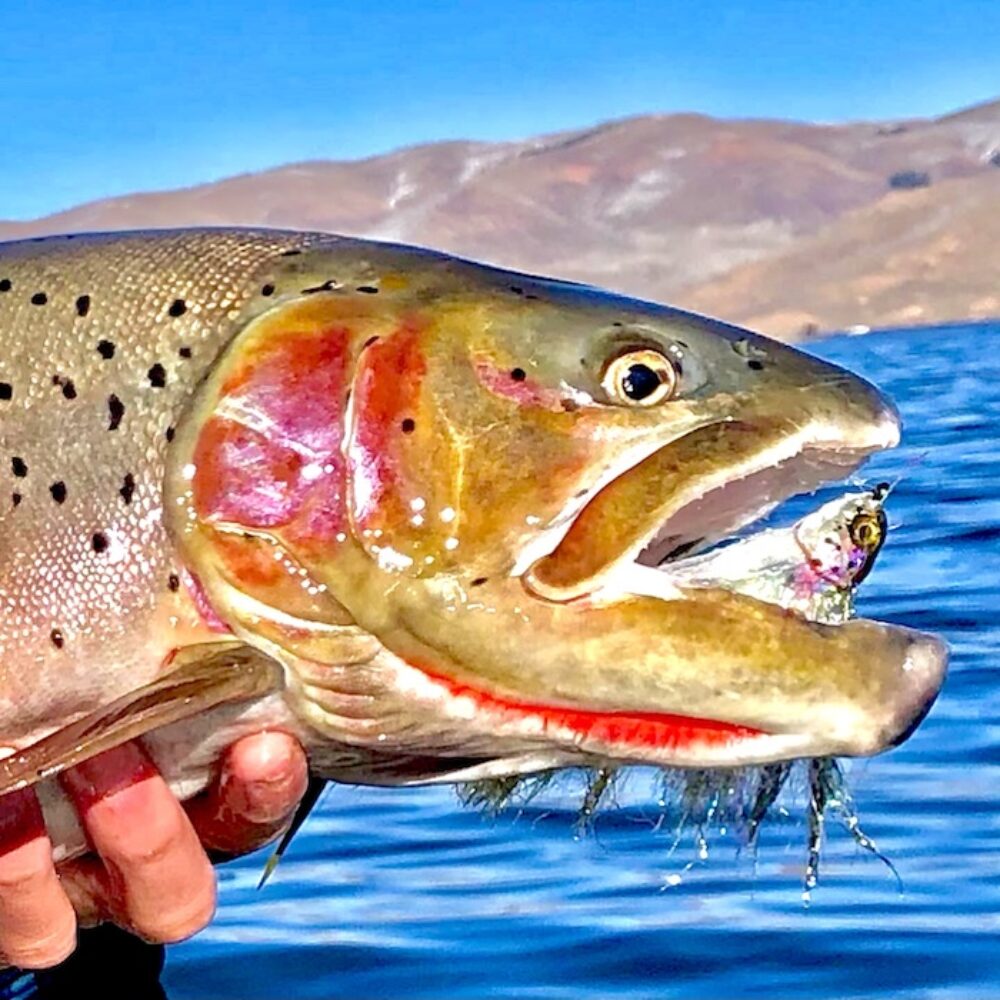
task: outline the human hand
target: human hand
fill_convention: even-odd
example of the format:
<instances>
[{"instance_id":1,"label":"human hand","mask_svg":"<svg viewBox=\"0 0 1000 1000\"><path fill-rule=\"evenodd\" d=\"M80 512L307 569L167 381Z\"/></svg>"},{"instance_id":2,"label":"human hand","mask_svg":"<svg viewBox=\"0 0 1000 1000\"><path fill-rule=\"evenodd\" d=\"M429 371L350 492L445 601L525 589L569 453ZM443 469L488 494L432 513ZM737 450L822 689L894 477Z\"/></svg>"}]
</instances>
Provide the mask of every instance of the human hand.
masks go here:
<instances>
[{"instance_id":1,"label":"human hand","mask_svg":"<svg viewBox=\"0 0 1000 1000\"><path fill-rule=\"evenodd\" d=\"M207 792L181 807L138 743L124 745L65 772L59 779L77 809L95 853L59 866L56 871L37 800L30 788L0 799L0 959L26 969L50 967L64 960L75 948L77 923L87 925L109 920L148 940L167 943L183 939L203 928L214 914L216 895L215 875L205 849L236 855L249 852L270 841L287 824L308 782L305 756L297 741L284 733L264 733L240 739L227 753L219 779Z\"/></svg>"}]
</instances>

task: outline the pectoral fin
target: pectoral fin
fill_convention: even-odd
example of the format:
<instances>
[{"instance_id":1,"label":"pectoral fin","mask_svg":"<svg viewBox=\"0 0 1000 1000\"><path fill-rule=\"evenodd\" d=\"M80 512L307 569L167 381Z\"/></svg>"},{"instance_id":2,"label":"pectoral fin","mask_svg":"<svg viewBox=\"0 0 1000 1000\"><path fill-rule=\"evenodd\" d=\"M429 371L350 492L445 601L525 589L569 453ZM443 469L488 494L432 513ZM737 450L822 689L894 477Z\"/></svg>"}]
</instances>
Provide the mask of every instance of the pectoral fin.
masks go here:
<instances>
[{"instance_id":1,"label":"pectoral fin","mask_svg":"<svg viewBox=\"0 0 1000 1000\"><path fill-rule=\"evenodd\" d=\"M131 692L0 761L0 796L34 784L97 755L166 725L194 716L220 705L251 700L281 688L283 681L280 665L259 652L239 643L210 643L187 647L177 654L168 673L143 687Z\"/></svg>"}]
</instances>

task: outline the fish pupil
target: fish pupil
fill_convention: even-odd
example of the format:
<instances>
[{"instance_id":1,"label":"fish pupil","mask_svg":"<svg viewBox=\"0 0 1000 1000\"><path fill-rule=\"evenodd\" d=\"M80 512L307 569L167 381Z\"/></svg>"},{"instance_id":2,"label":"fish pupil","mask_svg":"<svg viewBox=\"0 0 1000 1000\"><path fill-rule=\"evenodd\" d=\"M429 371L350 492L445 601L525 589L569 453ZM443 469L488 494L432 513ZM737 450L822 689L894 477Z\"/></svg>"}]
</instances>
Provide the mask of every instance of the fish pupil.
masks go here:
<instances>
[{"instance_id":1,"label":"fish pupil","mask_svg":"<svg viewBox=\"0 0 1000 1000\"><path fill-rule=\"evenodd\" d=\"M642 400L656 392L661 383L661 376L646 364L637 363L630 366L622 380L622 389L626 396L634 400Z\"/></svg>"}]
</instances>

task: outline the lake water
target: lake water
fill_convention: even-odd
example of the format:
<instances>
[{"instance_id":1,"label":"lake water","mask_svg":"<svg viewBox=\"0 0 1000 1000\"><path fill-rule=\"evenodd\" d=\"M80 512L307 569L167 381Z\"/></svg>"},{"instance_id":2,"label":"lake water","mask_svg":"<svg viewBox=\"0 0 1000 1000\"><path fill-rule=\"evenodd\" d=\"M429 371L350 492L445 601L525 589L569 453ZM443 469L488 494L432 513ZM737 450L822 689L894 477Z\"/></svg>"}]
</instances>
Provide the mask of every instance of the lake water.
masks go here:
<instances>
[{"instance_id":1,"label":"lake water","mask_svg":"<svg viewBox=\"0 0 1000 1000\"><path fill-rule=\"evenodd\" d=\"M768 824L755 861L732 834L712 833L705 862L690 828L672 853L678 817L657 824L656 796L641 773L585 838L574 836L573 796L555 791L516 814L491 819L461 806L448 788L392 791L337 787L330 790L264 891L254 890L265 856L257 855L223 868L220 915L208 931L169 953L165 981L171 1000L202 998L600 998L761 996L929 998L999 996L1000 868L1000 556L1000 324L879 333L818 343L815 352L865 374L895 397L905 419L904 445L869 465L870 481L901 478L888 504L893 530L878 565L861 590L860 613L943 633L953 645L953 668L943 695L915 737L895 752L851 767L851 783L863 825L900 872L903 889L880 862L859 850L847 832L830 823L819 885L807 909L802 902L805 830L801 797L787 800L787 815Z\"/></svg>"}]
</instances>

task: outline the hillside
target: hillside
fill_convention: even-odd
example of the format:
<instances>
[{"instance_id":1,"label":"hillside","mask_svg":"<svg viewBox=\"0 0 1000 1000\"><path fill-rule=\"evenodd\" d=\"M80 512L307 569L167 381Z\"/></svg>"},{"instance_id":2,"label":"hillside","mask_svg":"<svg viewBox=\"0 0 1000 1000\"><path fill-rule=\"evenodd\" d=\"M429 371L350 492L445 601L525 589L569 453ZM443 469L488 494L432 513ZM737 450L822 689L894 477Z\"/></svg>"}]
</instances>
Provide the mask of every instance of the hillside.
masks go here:
<instances>
[{"instance_id":1,"label":"hillside","mask_svg":"<svg viewBox=\"0 0 1000 1000\"><path fill-rule=\"evenodd\" d=\"M1000 100L936 119L831 126L771 120L719 120L692 114L638 117L514 143L448 142L411 147L361 161L323 161L295 164L175 191L133 194L87 204L36 221L0 222L0 239L54 232L201 224L256 224L323 229L428 245L508 266L581 280L753 323L768 332L791 339L806 330L1000 315L997 280L1000 209ZM889 178L908 172L913 189L893 190Z\"/></svg>"}]
</instances>

